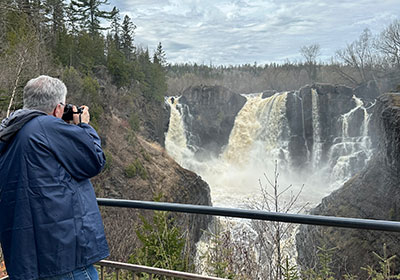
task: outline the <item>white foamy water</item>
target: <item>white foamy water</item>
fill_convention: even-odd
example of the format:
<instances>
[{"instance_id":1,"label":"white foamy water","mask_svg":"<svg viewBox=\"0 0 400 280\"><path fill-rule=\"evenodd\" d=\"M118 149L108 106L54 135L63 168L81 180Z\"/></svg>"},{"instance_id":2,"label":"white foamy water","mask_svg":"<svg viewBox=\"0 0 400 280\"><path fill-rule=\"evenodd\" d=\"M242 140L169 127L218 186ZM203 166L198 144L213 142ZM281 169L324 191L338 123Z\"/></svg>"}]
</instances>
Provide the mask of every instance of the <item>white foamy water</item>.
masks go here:
<instances>
[{"instance_id":1,"label":"white foamy water","mask_svg":"<svg viewBox=\"0 0 400 280\"><path fill-rule=\"evenodd\" d=\"M247 200L256 199L260 196L260 182L266 183L265 175L272 180L276 162L278 161L279 183L282 188L292 185L293 192L299 190L303 184L305 185L302 196L302 202L308 201L314 206L319 203L322 198L339 186L352 175L353 166L355 161L362 166L370 157L370 141L368 135L368 128L369 116L361 100L353 96L356 106L341 117L342 135L336 139L327 156L329 160L325 163L321 162L322 144L317 90L312 89L312 105L313 143L309 169L300 174L291 169L288 146L290 133L286 117L286 101L288 93L284 92L263 99L261 94L244 95L248 100L237 116L225 150L217 157L201 161L196 158L194 152L188 148L186 136L186 129L183 122L183 111L178 97L173 97L175 102L171 103L171 96L164 101L171 107L170 123L165 143L167 151L182 166L199 174L210 186L213 205L233 207L242 207ZM349 137L348 124L357 110L362 110L364 114L364 122L360 128L361 134L357 137Z\"/></svg>"}]
</instances>

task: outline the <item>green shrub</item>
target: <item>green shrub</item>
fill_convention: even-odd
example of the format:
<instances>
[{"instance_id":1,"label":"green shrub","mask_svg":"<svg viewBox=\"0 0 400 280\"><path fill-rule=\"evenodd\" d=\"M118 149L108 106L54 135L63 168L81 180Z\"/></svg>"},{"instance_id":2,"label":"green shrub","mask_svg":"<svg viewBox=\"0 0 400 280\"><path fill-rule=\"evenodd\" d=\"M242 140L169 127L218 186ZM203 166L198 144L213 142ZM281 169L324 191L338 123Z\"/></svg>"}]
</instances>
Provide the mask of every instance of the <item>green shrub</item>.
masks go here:
<instances>
[{"instance_id":1,"label":"green shrub","mask_svg":"<svg viewBox=\"0 0 400 280\"><path fill-rule=\"evenodd\" d=\"M130 127L131 127L133 131L138 131L140 126L140 120L136 113L132 113L129 119L129 121Z\"/></svg>"},{"instance_id":2,"label":"green shrub","mask_svg":"<svg viewBox=\"0 0 400 280\"><path fill-rule=\"evenodd\" d=\"M396 255L390 256L390 258L387 254L387 249L386 244L384 244L383 249L383 256L378 255L377 253L373 252L374 256L379 260L379 269L376 269L370 266L369 265L365 268L360 268L368 272L369 278L367 279L377 280L396 279L400 279L400 274L393 274L394 266L393 260L396 258Z\"/></svg>"},{"instance_id":3,"label":"green shrub","mask_svg":"<svg viewBox=\"0 0 400 280\"><path fill-rule=\"evenodd\" d=\"M325 245L321 247L318 247L318 253L317 251L318 261L319 261L317 269L310 269L303 272L303 278L313 280L317 280L321 279L328 280L334 280L334 274L331 269L331 265L332 261L333 253L336 249L337 248L333 248L327 249Z\"/></svg>"},{"instance_id":4,"label":"green shrub","mask_svg":"<svg viewBox=\"0 0 400 280\"><path fill-rule=\"evenodd\" d=\"M111 152L107 151L109 150L104 150L104 154L105 154L106 161L103 171L107 171L111 169L113 158Z\"/></svg>"},{"instance_id":5,"label":"green shrub","mask_svg":"<svg viewBox=\"0 0 400 280\"><path fill-rule=\"evenodd\" d=\"M143 216L141 216L142 226L136 230L136 233L138 238L142 244L142 247L137 249L135 253L130 256L129 263L180 271L187 271L190 269L188 259L188 255L185 249L186 240L184 235L178 227L174 225L174 219L170 217L169 212L155 211L154 215L152 219L147 219ZM147 279L143 274L140 279ZM152 279L166 279L156 277Z\"/></svg>"},{"instance_id":6,"label":"green shrub","mask_svg":"<svg viewBox=\"0 0 400 280\"><path fill-rule=\"evenodd\" d=\"M132 178L138 176L139 176L144 180L148 178L148 174L145 168L138 158L132 164L128 165L125 169L125 174L128 178Z\"/></svg>"}]
</instances>

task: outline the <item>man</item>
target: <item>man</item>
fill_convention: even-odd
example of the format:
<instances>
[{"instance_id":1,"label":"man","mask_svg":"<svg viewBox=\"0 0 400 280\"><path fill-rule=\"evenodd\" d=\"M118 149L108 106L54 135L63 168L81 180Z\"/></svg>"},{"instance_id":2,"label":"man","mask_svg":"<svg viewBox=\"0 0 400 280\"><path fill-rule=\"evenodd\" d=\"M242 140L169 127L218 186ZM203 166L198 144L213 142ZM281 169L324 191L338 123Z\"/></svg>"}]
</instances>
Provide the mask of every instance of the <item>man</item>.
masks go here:
<instances>
[{"instance_id":1,"label":"man","mask_svg":"<svg viewBox=\"0 0 400 280\"><path fill-rule=\"evenodd\" d=\"M73 124L66 123L62 118L66 99L67 89L60 80L47 76L39 76L38 78L30 80L24 88L24 108L15 112L8 118L2 121L0 132L0 238L7 270L11 280L49 279L99 279L93 264L109 255L108 246L105 238L103 226L94 191L89 179L99 173L104 165L105 159L97 133L89 124L90 117L88 107L84 106L80 123L78 114L74 114ZM73 112L77 112L76 106Z\"/></svg>"}]
</instances>

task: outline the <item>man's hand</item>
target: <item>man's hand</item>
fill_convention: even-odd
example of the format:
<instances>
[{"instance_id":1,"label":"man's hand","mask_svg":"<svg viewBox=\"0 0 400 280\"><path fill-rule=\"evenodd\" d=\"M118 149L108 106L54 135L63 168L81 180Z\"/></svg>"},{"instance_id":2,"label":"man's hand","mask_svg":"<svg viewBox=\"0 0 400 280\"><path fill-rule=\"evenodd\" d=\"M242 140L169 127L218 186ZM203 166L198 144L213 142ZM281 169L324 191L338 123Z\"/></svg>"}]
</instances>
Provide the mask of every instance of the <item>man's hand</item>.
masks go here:
<instances>
[{"instance_id":1,"label":"man's hand","mask_svg":"<svg viewBox=\"0 0 400 280\"><path fill-rule=\"evenodd\" d=\"M74 124L85 123L89 124L90 120L89 107L88 107L84 105L80 107L83 108L83 111L81 115L81 119L80 121L79 116L81 114L73 114L73 122ZM73 112L77 112L77 110L76 106L73 106Z\"/></svg>"}]
</instances>

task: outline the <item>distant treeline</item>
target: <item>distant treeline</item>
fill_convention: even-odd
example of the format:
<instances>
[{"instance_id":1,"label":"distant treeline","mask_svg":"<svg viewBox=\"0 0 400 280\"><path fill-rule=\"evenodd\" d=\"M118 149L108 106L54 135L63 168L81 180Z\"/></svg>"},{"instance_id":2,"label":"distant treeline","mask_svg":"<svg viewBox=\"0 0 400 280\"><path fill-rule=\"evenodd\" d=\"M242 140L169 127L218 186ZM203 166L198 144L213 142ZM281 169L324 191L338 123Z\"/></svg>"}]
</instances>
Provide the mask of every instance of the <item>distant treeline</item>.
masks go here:
<instances>
[{"instance_id":1,"label":"distant treeline","mask_svg":"<svg viewBox=\"0 0 400 280\"><path fill-rule=\"evenodd\" d=\"M320 51L320 46L316 44L302 47L299 51L304 60L299 62L286 60L283 64L273 63L262 65L256 63L233 66L217 66L192 63L176 64L167 66L168 86L168 95L180 94L184 89L191 85L221 85L227 87L236 92L243 93L260 92L266 90L274 90L278 91L295 90L307 84L318 82L323 83L342 84L353 87L365 84L373 79L376 83L381 92L395 90L400 83L400 20L393 20L380 34L374 35L366 28L355 41L336 51L329 61L323 63L319 61Z\"/></svg>"}]
</instances>

